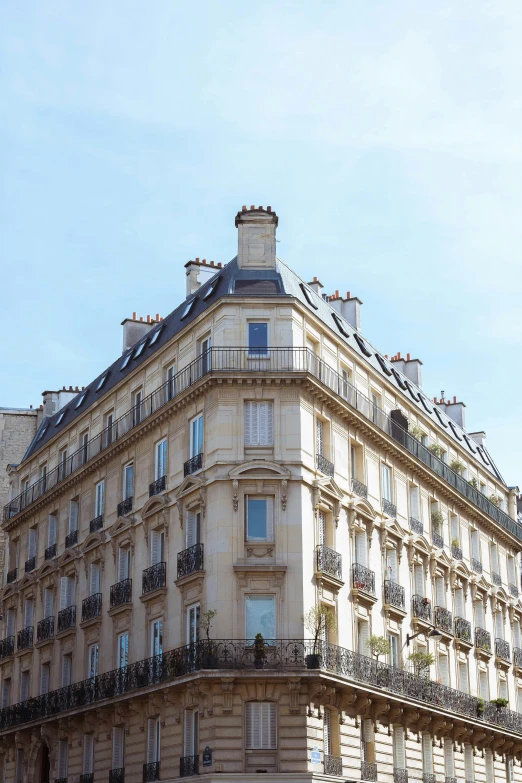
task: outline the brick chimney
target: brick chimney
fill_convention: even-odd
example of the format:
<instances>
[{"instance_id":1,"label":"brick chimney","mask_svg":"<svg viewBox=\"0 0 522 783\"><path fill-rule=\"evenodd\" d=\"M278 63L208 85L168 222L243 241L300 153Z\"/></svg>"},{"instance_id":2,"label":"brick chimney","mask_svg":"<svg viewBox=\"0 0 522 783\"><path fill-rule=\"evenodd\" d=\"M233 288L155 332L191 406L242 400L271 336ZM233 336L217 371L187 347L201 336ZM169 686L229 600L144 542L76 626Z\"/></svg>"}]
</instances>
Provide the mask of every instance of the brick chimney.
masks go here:
<instances>
[{"instance_id":1,"label":"brick chimney","mask_svg":"<svg viewBox=\"0 0 522 783\"><path fill-rule=\"evenodd\" d=\"M265 208L252 206L248 209L244 205L235 217L235 225L238 230L238 268L243 269L274 269L276 256L276 229L278 225L278 217L269 205Z\"/></svg>"},{"instance_id":2,"label":"brick chimney","mask_svg":"<svg viewBox=\"0 0 522 783\"><path fill-rule=\"evenodd\" d=\"M186 298L192 295L208 280L215 275L218 270L222 268L222 263L216 264L213 260L208 263L206 259L202 259L201 261L199 257L194 260L190 260L185 266L186 272Z\"/></svg>"},{"instance_id":3,"label":"brick chimney","mask_svg":"<svg viewBox=\"0 0 522 783\"><path fill-rule=\"evenodd\" d=\"M318 295L322 297L322 292L323 286L321 282L319 281L318 277L314 276L313 281L308 283L307 285Z\"/></svg>"},{"instance_id":4,"label":"brick chimney","mask_svg":"<svg viewBox=\"0 0 522 783\"><path fill-rule=\"evenodd\" d=\"M124 319L122 323L123 329L123 340L122 353L124 353L141 339L156 325L157 321L153 319L150 315L146 315L146 319L142 317L138 318L137 314L135 311L131 318Z\"/></svg>"},{"instance_id":5,"label":"brick chimney","mask_svg":"<svg viewBox=\"0 0 522 783\"><path fill-rule=\"evenodd\" d=\"M389 360L394 364L396 369L402 372L404 376L419 388L422 388L422 381L421 370L422 362L418 359L412 359L410 353L406 353L406 357L401 356L401 352L396 352L398 353Z\"/></svg>"},{"instance_id":6,"label":"brick chimney","mask_svg":"<svg viewBox=\"0 0 522 783\"><path fill-rule=\"evenodd\" d=\"M456 396L454 396L452 401L448 400L445 401L445 410L447 415L457 424L464 429L465 427L465 412L464 410L466 406L463 402L457 402Z\"/></svg>"}]
</instances>

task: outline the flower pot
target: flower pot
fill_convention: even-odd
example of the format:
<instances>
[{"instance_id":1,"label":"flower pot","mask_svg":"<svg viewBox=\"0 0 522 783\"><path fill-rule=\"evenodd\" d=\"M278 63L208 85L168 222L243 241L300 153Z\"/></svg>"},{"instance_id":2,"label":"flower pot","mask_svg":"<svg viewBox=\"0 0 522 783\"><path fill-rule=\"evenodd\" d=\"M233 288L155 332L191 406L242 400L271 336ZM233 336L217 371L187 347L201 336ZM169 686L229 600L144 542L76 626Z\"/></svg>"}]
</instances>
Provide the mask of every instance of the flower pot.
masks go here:
<instances>
[{"instance_id":1,"label":"flower pot","mask_svg":"<svg viewBox=\"0 0 522 783\"><path fill-rule=\"evenodd\" d=\"M307 669L319 669L321 665L321 656L318 654L307 654L305 660Z\"/></svg>"},{"instance_id":2,"label":"flower pot","mask_svg":"<svg viewBox=\"0 0 522 783\"><path fill-rule=\"evenodd\" d=\"M265 660L264 658L255 658L254 663L256 669L260 669L264 668Z\"/></svg>"}]
</instances>

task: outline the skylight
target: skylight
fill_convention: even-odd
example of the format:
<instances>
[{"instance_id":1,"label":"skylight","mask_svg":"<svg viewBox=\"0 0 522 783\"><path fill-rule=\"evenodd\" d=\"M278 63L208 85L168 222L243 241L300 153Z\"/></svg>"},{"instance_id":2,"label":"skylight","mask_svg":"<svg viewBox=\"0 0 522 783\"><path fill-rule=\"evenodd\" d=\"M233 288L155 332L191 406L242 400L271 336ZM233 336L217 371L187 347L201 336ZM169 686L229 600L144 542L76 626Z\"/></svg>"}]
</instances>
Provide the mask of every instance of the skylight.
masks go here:
<instances>
[{"instance_id":1,"label":"skylight","mask_svg":"<svg viewBox=\"0 0 522 783\"><path fill-rule=\"evenodd\" d=\"M58 426L62 421L67 411L67 408L64 408L59 414L57 419L55 423L55 426Z\"/></svg>"},{"instance_id":2,"label":"skylight","mask_svg":"<svg viewBox=\"0 0 522 783\"><path fill-rule=\"evenodd\" d=\"M305 285L304 283L300 283L300 287L309 305L317 311L318 307L315 303L311 292Z\"/></svg>"},{"instance_id":3,"label":"skylight","mask_svg":"<svg viewBox=\"0 0 522 783\"><path fill-rule=\"evenodd\" d=\"M386 375L391 376L392 372L387 365L384 359L380 354L376 353L375 355L382 369Z\"/></svg>"},{"instance_id":4,"label":"skylight","mask_svg":"<svg viewBox=\"0 0 522 783\"><path fill-rule=\"evenodd\" d=\"M428 413L433 413L433 408L427 403L426 399L423 395L419 395L420 400L423 406Z\"/></svg>"},{"instance_id":5,"label":"skylight","mask_svg":"<svg viewBox=\"0 0 522 783\"><path fill-rule=\"evenodd\" d=\"M126 368L129 362L132 355L132 351L131 350L125 357L121 365L120 370L121 371Z\"/></svg>"},{"instance_id":6,"label":"skylight","mask_svg":"<svg viewBox=\"0 0 522 783\"><path fill-rule=\"evenodd\" d=\"M150 346L154 345L157 341L159 337L163 327L161 326L155 330L152 335L150 341Z\"/></svg>"},{"instance_id":7,"label":"skylight","mask_svg":"<svg viewBox=\"0 0 522 783\"><path fill-rule=\"evenodd\" d=\"M144 340L140 345L139 344L134 354L134 358L138 358L142 353L146 345L147 341L148 340Z\"/></svg>"},{"instance_id":8,"label":"skylight","mask_svg":"<svg viewBox=\"0 0 522 783\"><path fill-rule=\"evenodd\" d=\"M420 398L414 389L411 385L407 379L405 382L407 389L411 396L415 401L419 401Z\"/></svg>"},{"instance_id":9,"label":"skylight","mask_svg":"<svg viewBox=\"0 0 522 783\"><path fill-rule=\"evenodd\" d=\"M372 356L372 352L368 350L368 349L362 337L356 333L354 333L354 337L360 348L362 352L365 356L370 357Z\"/></svg>"},{"instance_id":10,"label":"skylight","mask_svg":"<svg viewBox=\"0 0 522 783\"><path fill-rule=\"evenodd\" d=\"M404 382L398 372L393 368L392 367L392 372L395 379L397 383L402 390L406 390L407 388L406 384Z\"/></svg>"},{"instance_id":11,"label":"skylight","mask_svg":"<svg viewBox=\"0 0 522 783\"><path fill-rule=\"evenodd\" d=\"M188 316L192 309L197 298L198 297L194 297L191 301L186 304L184 309L180 317L180 320L182 320Z\"/></svg>"},{"instance_id":12,"label":"skylight","mask_svg":"<svg viewBox=\"0 0 522 783\"><path fill-rule=\"evenodd\" d=\"M38 436L37 441L40 441L43 437L46 432L48 427L48 423L45 423L39 435Z\"/></svg>"},{"instance_id":13,"label":"skylight","mask_svg":"<svg viewBox=\"0 0 522 783\"><path fill-rule=\"evenodd\" d=\"M445 427L446 429L448 426L448 425L444 420L442 417L441 413L437 407L435 407L434 410L437 417L441 425Z\"/></svg>"},{"instance_id":14,"label":"skylight","mask_svg":"<svg viewBox=\"0 0 522 783\"><path fill-rule=\"evenodd\" d=\"M213 282L203 297L203 300L207 300L214 292L221 278L219 275Z\"/></svg>"},{"instance_id":15,"label":"skylight","mask_svg":"<svg viewBox=\"0 0 522 783\"><path fill-rule=\"evenodd\" d=\"M457 439L457 440L462 441L462 438L459 433L455 425L450 421L450 426L453 433Z\"/></svg>"},{"instance_id":16,"label":"skylight","mask_svg":"<svg viewBox=\"0 0 522 783\"><path fill-rule=\"evenodd\" d=\"M77 409L82 405L87 394L87 392L84 392L80 397L78 401L75 406L76 410Z\"/></svg>"},{"instance_id":17,"label":"skylight","mask_svg":"<svg viewBox=\"0 0 522 783\"><path fill-rule=\"evenodd\" d=\"M95 390L96 392L100 390L102 388L106 381L108 377L109 373L107 371L100 379L97 385Z\"/></svg>"},{"instance_id":18,"label":"skylight","mask_svg":"<svg viewBox=\"0 0 522 783\"><path fill-rule=\"evenodd\" d=\"M344 325L342 320L337 313L332 313L332 316L339 331L342 335L346 337L350 337L350 333L349 333Z\"/></svg>"},{"instance_id":19,"label":"skylight","mask_svg":"<svg viewBox=\"0 0 522 783\"><path fill-rule=\"evenodd\" d=\"M465 434L464 433L464 438L471 452L474 454L476 453L476 450L471 441L469 437Z\"/></svg>"}]
</instances>

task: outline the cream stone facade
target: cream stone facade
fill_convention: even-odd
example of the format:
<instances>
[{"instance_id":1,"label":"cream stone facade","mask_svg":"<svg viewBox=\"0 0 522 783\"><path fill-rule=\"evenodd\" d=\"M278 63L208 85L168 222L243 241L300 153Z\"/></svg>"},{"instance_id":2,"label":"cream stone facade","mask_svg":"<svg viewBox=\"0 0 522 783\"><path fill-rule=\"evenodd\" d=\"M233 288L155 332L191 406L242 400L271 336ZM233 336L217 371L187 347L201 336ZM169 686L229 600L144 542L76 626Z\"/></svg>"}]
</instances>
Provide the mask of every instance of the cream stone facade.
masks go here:
<instances>
[{"instance_id":1,"label":"cream stone facade","mask_svg":"<svg viewBox=\"0 0 522 783\"><path fill-rule=\"evenodd\" d=\"M26 456L13 474L2 526L8 538L8 570L2 596L4 634L0 647L0 749L4 782L135 783L200 776L204 781L338 781L522 783L522 603L519 598L522 527L516 520L516 487L507 487L484 446L484 433L466 433L461 403L428 400L421 388L418 361L380 355L361 335L359 299L321 296L319 280L306 285L275 256L277 217L270 207L238 212L239 256L220 268L198 261L187 264L187 299L165 320L125 321L124 354L65 406L45 417ZM332 609L337 627L313 643L302 615L318 604ZM368 637L385 637L391 643L388 656L372 658ZM408 656L414 652L434 655L415 664ZM207 612L217 612L206 635Z\"/></svg>"}]
</instances>

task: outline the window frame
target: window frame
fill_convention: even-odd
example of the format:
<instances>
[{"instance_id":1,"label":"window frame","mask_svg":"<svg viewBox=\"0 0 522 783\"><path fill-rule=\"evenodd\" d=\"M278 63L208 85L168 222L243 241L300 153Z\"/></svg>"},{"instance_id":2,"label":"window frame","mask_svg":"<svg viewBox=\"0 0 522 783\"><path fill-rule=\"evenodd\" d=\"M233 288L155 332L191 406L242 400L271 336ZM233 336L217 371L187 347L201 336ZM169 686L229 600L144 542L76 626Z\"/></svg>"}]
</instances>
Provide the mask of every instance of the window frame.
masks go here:
<instances>
[{"instance_id":1,"label":"window frame","mask_svg":"<svg viewBox=\"0 0 522 783\"><path fill-rule=\"evenodd\" d=\"M270 322L267 320L249 320L247 322L247 334L248 358L262 359L266 359L270 358L270 339L269 335L270 327ZM266 327L265 333L266 337L266 344L261 346L253 346L251 350L251 327L259 327L261 326Z\"/></svg>"}]
</instances>

